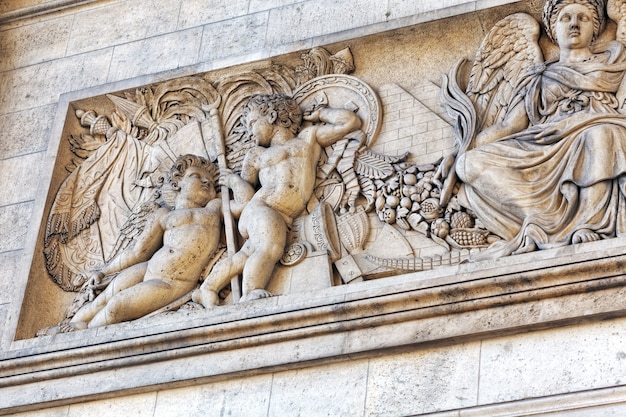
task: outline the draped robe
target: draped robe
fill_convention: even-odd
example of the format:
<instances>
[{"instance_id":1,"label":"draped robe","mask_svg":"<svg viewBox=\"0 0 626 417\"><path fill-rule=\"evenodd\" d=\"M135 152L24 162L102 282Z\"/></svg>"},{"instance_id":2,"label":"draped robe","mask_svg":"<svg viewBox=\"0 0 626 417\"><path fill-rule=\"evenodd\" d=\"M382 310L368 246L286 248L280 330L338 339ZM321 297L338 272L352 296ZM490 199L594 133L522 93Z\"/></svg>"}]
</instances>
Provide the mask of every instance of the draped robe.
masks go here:
<instances>
[{"instance_id":1,"label":"draped robe","mask_svg":"<svg viewBox=\"0 0 626 417\"><path fill-rule=\"evenodd\" d=\"M494 248L501 256L536 248L543 249L570 244L575 232L587 229L604 238L626 234L626 117L618 112L619 105L616 95L626 69L626 55L621 44L613 42L607 48L595 52L589 61L575 63L549 63L527 75L517 99L523 100L529 122L527 129L468 151L457 159L457 171L464 184L464 198L486 228L505 239Z\"/></svg>"}]
</instances>

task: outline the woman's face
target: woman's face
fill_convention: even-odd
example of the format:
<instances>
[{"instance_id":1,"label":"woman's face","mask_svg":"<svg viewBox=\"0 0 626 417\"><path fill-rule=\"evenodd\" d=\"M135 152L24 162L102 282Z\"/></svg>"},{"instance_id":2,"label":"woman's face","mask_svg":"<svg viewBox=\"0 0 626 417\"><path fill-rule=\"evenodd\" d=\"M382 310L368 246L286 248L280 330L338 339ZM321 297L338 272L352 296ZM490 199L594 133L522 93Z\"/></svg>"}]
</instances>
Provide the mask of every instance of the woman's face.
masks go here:
<instances>
[{"instance_id":1,"label":"woman's face","mask_svg":"<svg viewBox=\"0 0 626 417\"><path fill-rule=\"evenodd\" d=\"M557 17L555 32L558 44L561 48L572 49L576 49L587 48L591 43L594 35L593 12L587 6L580 4L571 4L562 8Z\"/></svg>"}]
</instances>

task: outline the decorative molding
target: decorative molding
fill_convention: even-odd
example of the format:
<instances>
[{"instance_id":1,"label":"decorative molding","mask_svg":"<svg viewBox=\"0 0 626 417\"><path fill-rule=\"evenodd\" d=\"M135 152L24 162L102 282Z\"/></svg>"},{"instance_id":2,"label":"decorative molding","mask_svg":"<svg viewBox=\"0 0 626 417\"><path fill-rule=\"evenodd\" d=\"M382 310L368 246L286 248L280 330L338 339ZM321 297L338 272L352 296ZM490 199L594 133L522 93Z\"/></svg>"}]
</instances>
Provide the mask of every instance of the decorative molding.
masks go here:
<instances>
[{"instance_id":1,"label":"decorative molding","mask_svg":"<svg viewBox=\"0 0 626 417\"><path fill-rule=\"evenodd\" d=\"M81 400L106 398L120 391L145 392L158 388L178 387L223 378L282 370L357 357L368 357L388 352L483 339L616 317L626 316L624 307L613 302L626 296L622 238L598 243L545 251L487 262L468 264L337 287L311 293L292 294L213 310L210 314L202 311L185 312L145 321L15 342L13 350L5 353L0 361L0 414L65 404ZM113 377L120 369L124 370L124 378ZM243 361L224 360L235 354ZM106 385L92 382L107 380Z\"/></svg>"},{"instance_id":2,"label":"decorative molding","mask_svg":"<svg viewBox=\"0 0 626 417\"><path fill-rule=\"evenodd\" d=\"M68 9L79 6L95 3L100 0L50 0L43 3L20 8L0 15L0 24L4 24L10 22L44 15Z\"/></svg>"}]
</instances>

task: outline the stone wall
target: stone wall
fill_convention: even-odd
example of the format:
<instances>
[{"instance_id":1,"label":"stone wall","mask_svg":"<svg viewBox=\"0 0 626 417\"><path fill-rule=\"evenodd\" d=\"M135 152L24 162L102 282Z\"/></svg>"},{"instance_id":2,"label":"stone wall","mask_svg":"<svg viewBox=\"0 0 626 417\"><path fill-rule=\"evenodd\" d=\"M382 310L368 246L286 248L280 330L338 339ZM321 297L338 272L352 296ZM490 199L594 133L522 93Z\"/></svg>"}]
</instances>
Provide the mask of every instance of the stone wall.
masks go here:
<instances>
[{"instance_id":1,"label":"stone wall","mask_svg":"<svg viewBox=\"0 0 626 417\"><path fill-rule=\"evenodd\" d=\"M125 415L394 416L431 414L438 416L532 415L587 416L623 415L626 410L624 332L621 283L622 241L520 258L483 272L465 268L422 278L411 275L359 287L321 292L314 303L297 297L279 299L276 321L265 320L254 306L242 311L229 310L212 322L198 321L199 334L167 322L147 331L139 325L55 339L47 346L36 340L15 340L31 265L68 103L74 100L172 78L249 63L318 46L353 46L356 64L389 105L404 100L402 111L386 120L383 152L397 151L408 140L427 159L442 152L447 126L440 115L427 121L423 131L403 129L402 118L436 107L432 87L459 56L471 57L485 33L497 19L519 9L537 14L538 2L482 1L266 1L244 0L203 2L195 0L141 1L57 1L18 1L19 6L0 6L0 227L0 365L10 374L0 386L0 414L24 411L26 415ZM426 289L449 285L462 273L467 286L464 294L424 296ZM504 295L493 291L491 278L499 274L515 289ZM224 324L245 319L265 330L246 331ZM389 61L396 61L393 81L404 88L385 87L390 80L386 68ZM322 320L310 322L309 316L295 313L303 306ZM283 334L269 337L277 323L284 323ZM216 334L231 335L235 343L214 339ZM606 257L606 264L585 262ZM415 136L428 131L427 142ZM368 61L358 61L368 51ZM543 271L539 277L527 271Z\"/></svg>"}]
</instances>

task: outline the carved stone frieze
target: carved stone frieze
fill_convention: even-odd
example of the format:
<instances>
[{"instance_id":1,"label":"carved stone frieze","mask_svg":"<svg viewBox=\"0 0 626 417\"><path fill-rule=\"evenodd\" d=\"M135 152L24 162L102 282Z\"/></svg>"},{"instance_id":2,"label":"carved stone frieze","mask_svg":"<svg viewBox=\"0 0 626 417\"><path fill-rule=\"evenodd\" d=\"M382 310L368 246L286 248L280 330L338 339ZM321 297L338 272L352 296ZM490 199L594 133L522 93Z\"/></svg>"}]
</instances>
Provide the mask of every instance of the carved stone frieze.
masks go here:
<instances>
[{"instance_id":1,"label":"carved stone frieze","mask_svg":"<svg viewBox=\"0 0 626 417\"><path fill-rule=\"evenodd\" d=\"M470 67L461 59L442 80L441 106L427 107L399 85L375 89L357 76L349 47L334 54L318 47L301 56L301 65L276 65L213 77L209 74L186 77L109 95L92 108L73 109L81 128L67 134L67 145L74 156L51 205L43 241L47 272L63 290L78 292L61 325L41 332L45 334L128 320L180 308L195 310L398 274L621 236L626 232L626 117L623 78L626 67L622 2L547 0L542 14L545 36L558 45L558 56L549 60L539 41L543 29L534 17L521 12L501 19L484 39ZM196 214L208 210L221 219L211 233L219 238L206 247L201 260L173 263L169 275L181 275L187 284L136 313L116 319L94 320L117 296L149 279L149 272L124 282L125 269L159 263L159 250L185 246L168 243L182 200L170 173L181 156L190 154L210 161L219 167L219 196L183 209L192 219L180 220L179 225L198 225ZM439 157L425 160L410 142L390 146L393 129L425 133L423 126L441 126L440 139L449 143ZM617 39L601 38L608 17L617 23ZM394 112L416 113L409 124L394 126ZM392 103L388 91L408 99ZM155 222L161 224L160 235L148 227ZM149 241L151 250L141 249Z\"/></svg>"}]
</instances>

